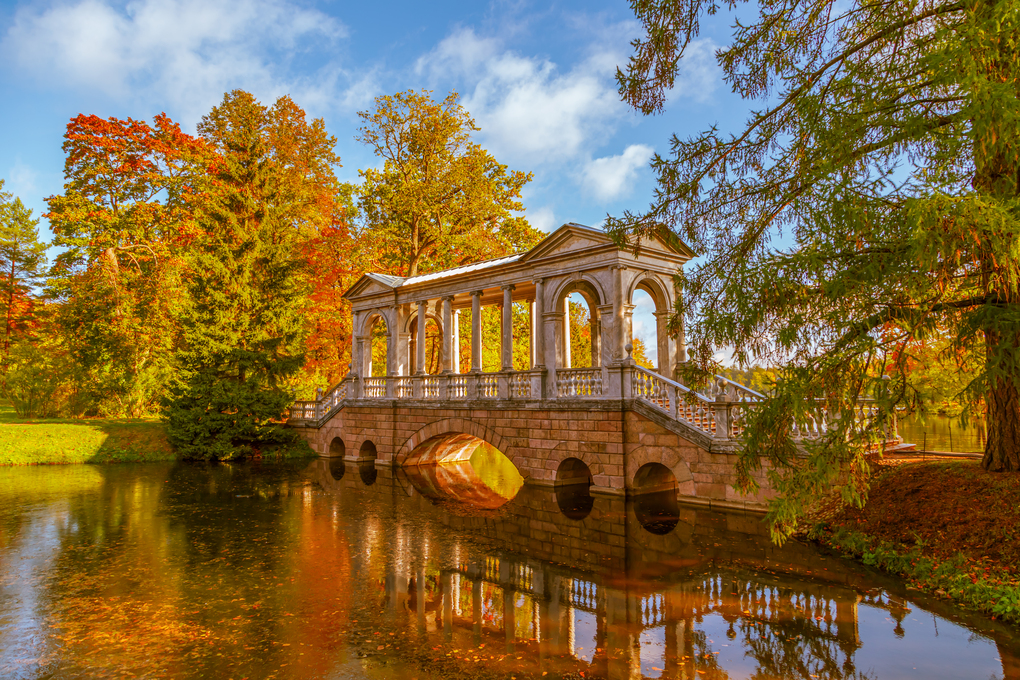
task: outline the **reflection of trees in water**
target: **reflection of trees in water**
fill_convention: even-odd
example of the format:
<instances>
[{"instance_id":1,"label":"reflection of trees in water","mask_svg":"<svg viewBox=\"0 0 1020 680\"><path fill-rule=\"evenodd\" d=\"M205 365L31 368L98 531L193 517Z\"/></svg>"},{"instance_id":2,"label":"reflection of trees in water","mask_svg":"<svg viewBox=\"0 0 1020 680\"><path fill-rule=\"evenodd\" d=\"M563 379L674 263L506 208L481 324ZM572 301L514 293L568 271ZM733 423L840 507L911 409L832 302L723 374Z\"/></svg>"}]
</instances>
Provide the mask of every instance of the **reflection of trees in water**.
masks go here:
<instances>
[{"instance_id":1,"label":"reflection of trees in water","mask_svg":"<svg viewBox=\"0 0 1020 680\"><path fill-rule=\"evenodd\" d=\"M817 629L801 618L784 618L766 623L744 618L738 624L748 650L747 655L755 659L758 667L752 678L764 680L770 680L777 677L788 678L830 678L834 680L852 680L868 678L866 674L859 673L854 666L853 658L856 648L845 641L819 634Z\"/></svg>"}]
</instances>

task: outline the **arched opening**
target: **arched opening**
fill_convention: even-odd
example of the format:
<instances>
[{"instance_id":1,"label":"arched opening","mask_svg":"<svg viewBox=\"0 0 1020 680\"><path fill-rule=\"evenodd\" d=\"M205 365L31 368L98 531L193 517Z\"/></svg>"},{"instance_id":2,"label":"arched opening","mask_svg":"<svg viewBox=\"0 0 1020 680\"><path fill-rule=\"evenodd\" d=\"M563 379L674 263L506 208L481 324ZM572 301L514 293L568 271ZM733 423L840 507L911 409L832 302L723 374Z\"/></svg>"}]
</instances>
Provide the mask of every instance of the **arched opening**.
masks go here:
<instances>
[{"instance_id":1,"label":"arched opening","mask_svg":"<svg viewBox=\"0 0 1020 680\"><path fill-rule=\"evenodd\" d=\"M633 348L632 359L639 365L651 370L655 370L663 374L658 360L659 340L656 314L658 310L651 294L643 288L639 287L632 296L633 311L631 316L630 339Z\"/></svg>"},{"instance_id":2,"label":"arched opening","mask_svg":"<svg viewBox=\"0 0 1020 680\"><path fill-rule=\"evenodd\" d=\"M331 458L344 458L346 451L345 452L346 447L341 437L335 437L331 442L329 448L329 454Z\"/></svg>"},{"instance_id":3,"label":"arched opening","mask_svg":"<svg viewBox=\"0 0 1020 680\"><path fill-rule=\"evenodd\" d=\"M569 356L565 356L566 362L566 367L577 368L587 368L593 366L592 344L592 322L593 314L589 304L580 293L575 292L567 297L567 307L564 314L568 314L569 322L566 329L569 339Z\"/></svg>"},{"instance_id":4,"label":"arched opening","mask_svg":"<svg viewBox=\"0 0 1020 680\"><path fill-rule=\"evenodd\" d=\"M456 501L483 508L497 508L516 496L523 484L523 478L514 465L501 451L482 439L466 433L447 433L432 438L418 445L404 460L404 469L413 485L422 495L436 501Z\"/></svg>"},{"instance_id":5,"label":"arched opening","mask_svg":"<svg viewBox=\"0 0 1020 680\"><path fill-rule=\"evenodd\" d=\"M635 475L632 490L635 515L643 528L653 534L664 535L673 531L679 522L680 512L678 500L679 487L676 478L670 469L660 463L648 463L639 468Z\"/></svg>"},{"instance_id":6,"label":"arched opening","mask_svg":"<svg viewBox=\"0 0 1020 680\"><path fill-rule=\"evenodd\" d=\"M359 452L359 459L363 460L368 459L374 460L377 459L377 450L375 444L371 441L367 440L362 443Z\"/></svg>"},{"instance_id":7,"label":"arched opening","mask_svg":"<svg viewBox=\"0 0 1020 680\"><path fill-rule=\"evenodd\" d=\"M558 505L561 511L568 519L581 520L589 515L594 504L594 499L589 492L594 480L590 470L584 462L576 458L567 458L561 462L557 470L555 484L555 493Z\"/></svg>"},{"instance_id":8,"label":"arched opening","mask_svg":"<svg viewBox=\"0 0 1020 680\"><path fill-rule=\"evenodd\" d=\"M368 332L369 348L366 359L367 363L366 374L372 377L382 377L388 374L389 331L385 319L379 315L375 315L370 319Z\"/></svg>"},{"instance_id":9,"label":"arched opening","mask_svg":"<svg viewBox=\"0 0 1020 680\"><path fill-rule=\"evenodd\" d=\"M602 350L601 323L598 309L602 302L596 288L587 280L579 280L566 285L557 295L554 310L561 320L557 325L556 344L556 355L559 368L583 368L602 366Z\"/></svg>"},{"instance_id":10,"label":"arched opening","mask_svg":"<svg viewBox=\"0 0 1020 680\"><path fill-rule=\"evenodd\" d=\"M442 330L437 320L432 316L426 314L425 323L425 335L424 372L428 374L437 374L442 372L443 363L442 346ZM418 327L419 319L416 314L409 324L409 364L412 374L419 372L418 362Z\"/></svg>"}]
</instances>

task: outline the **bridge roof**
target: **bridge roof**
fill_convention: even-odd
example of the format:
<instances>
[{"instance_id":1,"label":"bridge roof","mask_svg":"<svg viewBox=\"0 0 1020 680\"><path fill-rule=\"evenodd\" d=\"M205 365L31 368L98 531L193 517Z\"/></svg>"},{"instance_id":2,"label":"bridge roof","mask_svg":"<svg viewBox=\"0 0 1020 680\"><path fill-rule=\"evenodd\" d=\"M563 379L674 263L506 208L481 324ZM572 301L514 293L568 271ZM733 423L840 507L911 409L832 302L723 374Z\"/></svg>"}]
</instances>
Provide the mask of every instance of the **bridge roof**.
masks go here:
<instances>
[{"instance_id":1,"label":"bridge roof","mask_svg":"<svg viewBox=\"0 0 1020 680\"><path fill-rule=\"evenodd\" d=\"M485 274L497 275L504 269L508 273L530 264L555 260L569 260L596 252L607 253L622 251L603 230L575 223L569 223L561 226L528 251L512 255L478 262L454 268L412 277L403 277L377 273L365 273L342 296L349 299L378 294L381 286L384 290L396 291L411 288L419 284L442 283L449 279L458 278L472 279ZM643 239L634 247L627 248L636 258L653 253L661 260L677 267L695 255L689 247L670 233L664 237Z\"/></svg>"}]
</instances>

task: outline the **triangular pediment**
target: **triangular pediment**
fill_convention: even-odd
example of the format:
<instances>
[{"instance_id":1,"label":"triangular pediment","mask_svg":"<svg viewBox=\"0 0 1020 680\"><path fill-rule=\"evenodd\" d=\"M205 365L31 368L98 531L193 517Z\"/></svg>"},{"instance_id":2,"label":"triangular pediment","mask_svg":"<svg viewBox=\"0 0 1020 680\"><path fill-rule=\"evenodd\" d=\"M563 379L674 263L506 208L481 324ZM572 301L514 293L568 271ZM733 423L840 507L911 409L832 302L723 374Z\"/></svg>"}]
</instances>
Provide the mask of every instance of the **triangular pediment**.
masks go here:
<instances>
[{"instance_id":1,"label":"triangular pediment","mask_svg":"<svg viewBox=\"0 0 1020 680\"><path fill-rule=\"evenodd\" d=\"M342 298L351 299L368 296L381 293L386 293L391 292L401 284L404 280L404 278L372 273L365 273L343 294Z\"/></svg>"},{"instance_id":2,"label":"triangular pediment","mask_svg":"<svg viewBox=\"0 0 1020 680\"><path fill-rule=\"evenodd\" d=\"M521 258L522 263L569 253L580 253L586 250L615 246L611 238L603 231L579 224L571 223L562 226L547 237ZM662 227L659 234L644 236L639 239L630 238L626 250L639 253L656 253L666 254L671 260L679 256L685 261L695 256L694 252L669 229Z\"/></svg>"},{"instance_id":3,"label":"triangular pediment","mask_svg":"<svg viewBox=\"0 0 1020 680\"><path fill-rule=\"evenodd\" d=\"M612 245L612 242L604 232L582 225L571 223L562 226L552 233L522 257L521 262L532 261L567 253L578 253L583 251Z\"/></svg>"}]
</instances>

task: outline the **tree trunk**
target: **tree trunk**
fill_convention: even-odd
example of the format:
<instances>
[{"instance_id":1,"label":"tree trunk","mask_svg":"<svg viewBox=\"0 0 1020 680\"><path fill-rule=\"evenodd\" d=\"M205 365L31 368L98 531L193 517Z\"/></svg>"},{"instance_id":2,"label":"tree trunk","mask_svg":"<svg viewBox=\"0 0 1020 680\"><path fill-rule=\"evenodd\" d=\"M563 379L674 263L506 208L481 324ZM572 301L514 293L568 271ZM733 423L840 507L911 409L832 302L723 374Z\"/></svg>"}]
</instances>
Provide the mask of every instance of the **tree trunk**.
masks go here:
<instances>
[{"instance_id":1,"label":"tree trunk","mask_svg":"<svg viewBox=\"0 0 1020 680\"><path fill-rule=\"evenodd\" d=\"M982 466L985 470L997 472L1020 471L1020 392L1013 380L1000 380L988 391L986 420L987 428L987 437Z\"/></svg>"}]
</instances>

